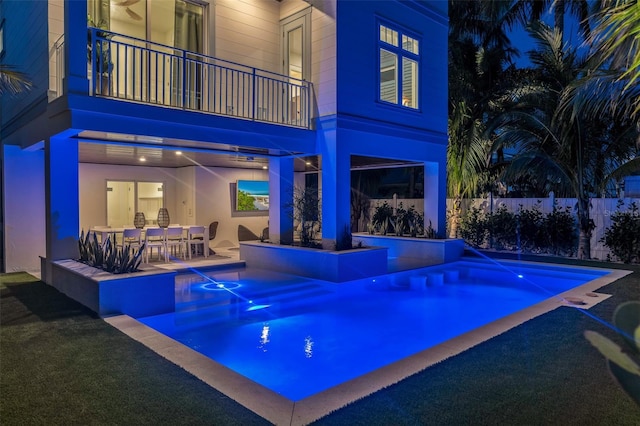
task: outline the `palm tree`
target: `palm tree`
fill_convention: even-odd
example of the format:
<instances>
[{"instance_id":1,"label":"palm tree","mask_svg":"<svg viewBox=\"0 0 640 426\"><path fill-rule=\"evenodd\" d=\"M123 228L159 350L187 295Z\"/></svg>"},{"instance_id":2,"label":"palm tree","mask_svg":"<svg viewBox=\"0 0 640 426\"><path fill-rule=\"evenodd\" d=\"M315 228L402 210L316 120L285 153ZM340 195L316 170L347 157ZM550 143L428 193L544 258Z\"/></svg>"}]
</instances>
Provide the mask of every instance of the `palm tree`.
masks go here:
<instances>
[{"instance_id":1,"label":"palm tree","mask_svg":"<svg viewBox=\"0 0 640 426\"><path fill-rule=\"evenodd\" d=\"M570 13L578 19L579 26L581 31L584 36L590 35L589 17L595 12L590 8L588 0L526 0L524 11L525 15L523 17L526 22L534 22L540 20L547 11L553 12L554 26L562 35L564 33L565 15Z\"/></svg>"},{"instance_id":2,"label":"palm tree","mask_svg":"<svg viewBox=\"0 0 640 426\"><path fill-rule=\"evenodd\" d=\"M573 102L575 108L585 108L591 116L597 117L607 110L623 116L630 116L640 124L640 54L640 3L636 0L602 0L600 13L596 15L595 21L596 25L589 39L592 49L591 61L597 70L586 79L576 86L576 93L567 98L567 102Z\"/></svg>"},{"instance_id":3,"label":"palm tree","mask_svg":"<svg viewBox=\"0 0 640 426\"><path fill-rule=\"evenodd\" d=\"M23 92L30 90L32 87L32 83L25 74L15 70L12 66L0 64L0 95L7 93L14 95Z\"/></svg>"},{"instance_id":4,"label":"palm tree","mask_svg":"<svg viewBox=\"0 0 640 426\"><path fill-rule=\"evenodd\" d=\"M597 193L611 171L626 163L633 154L633 142L637 136L637 130L630 121L616 115L602 115L597 118L587 116L584 109L566 108L565 99L573 92L575 83L590 72L583 67L589 63L578 57L576 50L563 43L561 32L538 22L530 28L530 33L537 43L538 49L529 55L538 75L526 84L521 84L509 93L504 105L505 110L487 129L495 138L493 149L509 147L515 151L515 156L502 176L507 182L525 177L540 189L576 197L579 234L578 259L590 259L590 240L594 225L589 215L589 197Z\"/></svg>"},{"instance_id":5,"label":"palm tree","mask_svg":"<svg viewBox=\"0 0 640 426\"><path fill-rule=\"evenodd\" d=\"M449 12L451 19L449 38L449 116L448 124L449 142L447 153L447 162L448 196L454 201L450 215L450 237L456 237L461 214L461 202L463 198L476 195L483 187L487 180L488 172L487 167L490 143L484 136L485 123L491 118L491 106L495 97L504 83L508 68L513 68L513 58L518 52L512 47L506 32L520 21L522 3L515 1L489 2L467 1L449 1Z\"/></svg>"}]
</instances>

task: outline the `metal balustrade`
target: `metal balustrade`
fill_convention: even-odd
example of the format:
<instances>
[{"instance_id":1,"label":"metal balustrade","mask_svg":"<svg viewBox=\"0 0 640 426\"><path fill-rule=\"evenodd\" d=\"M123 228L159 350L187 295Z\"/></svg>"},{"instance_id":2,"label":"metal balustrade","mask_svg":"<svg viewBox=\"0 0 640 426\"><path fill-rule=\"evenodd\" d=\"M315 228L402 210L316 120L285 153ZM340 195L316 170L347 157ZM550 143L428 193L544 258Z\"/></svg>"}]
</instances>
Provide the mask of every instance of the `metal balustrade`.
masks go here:
<instances>
[{"instance_id":1,"label":"metal balustrade","mask_svg":"<svg viewBox=\"0 0 640 426\"><path fill-rule=\"evenodd\" d=\"M89 49L90 95L182 109L304 128L310 128L311 118L311 100L312 86L309 82L184 50L95 28L90 28L91 42Z\"/></svg>"},{"instance_id":2,"label":"metal balustrade","mask_svg":"<svg viewBox=\"0 0 640 426\"><path fill-rule=\"evenodd\" d=\"M54 100L63 95L63 78L65 74L64 65L64 35L61 35L52 46L51 51L54 61L53 69L50 65L50 81L48 95L49 102Z\"/></svg>"}]
</instances>

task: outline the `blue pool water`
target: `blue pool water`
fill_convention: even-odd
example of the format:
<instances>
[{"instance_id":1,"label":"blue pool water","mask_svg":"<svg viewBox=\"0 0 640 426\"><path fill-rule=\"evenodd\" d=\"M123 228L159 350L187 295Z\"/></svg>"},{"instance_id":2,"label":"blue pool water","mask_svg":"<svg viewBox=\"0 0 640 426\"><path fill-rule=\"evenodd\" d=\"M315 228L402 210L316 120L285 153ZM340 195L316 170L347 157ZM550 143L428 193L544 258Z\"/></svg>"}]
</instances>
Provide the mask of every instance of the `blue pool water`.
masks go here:
<instances>
[{"instance_id":1,"label":"blue pool water","mask_svg":"<svg viewBox=\"0 0 640 426\"><path fill-rule=\"evenodd\" d=\"M476 261L461 261L456 263L338 284L261 270L241 269L214 271L179 275L176 281L176 313L138 319L143 323L295 402L299 400L424 350L604 275L607 271L509 264L501 265ZM424 286L423 276L435 284Z\"/></svg>"}]
</instances>

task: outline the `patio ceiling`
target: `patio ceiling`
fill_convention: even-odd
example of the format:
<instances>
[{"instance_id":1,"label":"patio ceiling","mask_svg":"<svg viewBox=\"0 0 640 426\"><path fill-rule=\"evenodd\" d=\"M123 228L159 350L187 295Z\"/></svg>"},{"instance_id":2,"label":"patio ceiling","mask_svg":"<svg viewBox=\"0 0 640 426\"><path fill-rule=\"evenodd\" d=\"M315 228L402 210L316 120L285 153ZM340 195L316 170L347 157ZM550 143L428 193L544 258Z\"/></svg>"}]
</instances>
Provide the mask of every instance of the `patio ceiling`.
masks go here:
<instances>
[{"instance_id":1,"label":"patio ceiling","mask_svg":"<svg viewBox=\"0 0 640 426\"><path fill-rule=\"evenodd\" d=\"M165 140L160 144L150 140L125 141L119 140L108 141L106 137L100 141L86 138L81 138L79 145L79 159L81 163L152 167L175 168L191 166L217 167L251 169L264 169L268 164L268 156L275 154L259 149L245 148L216 144L209 144L210 149L204 149L196 142L172 141L173 145L168 145ZM413 162L353 155L351 162L352 169L361 169L395 167L419 165ZM321 162L319 157L315 155L297 157L294 166L296 172L309 172L321 170Z\"/></svg>"},{"instance_id":2,"label":"patio ceiling","mask_svg":"<svg viewBox=\"0 0 640 426\"><path fill-rule=\"evenodd\" d=\"M79 156L80 162L85 163L152 167L175 168L198 165L209 167L222 167L252 169L261 169L268 164L268 159L240 152L236 153L225 154L176 148L171 149L118 144L101 144L81 142L79 146Z\"/></svg>"}]
</instances>

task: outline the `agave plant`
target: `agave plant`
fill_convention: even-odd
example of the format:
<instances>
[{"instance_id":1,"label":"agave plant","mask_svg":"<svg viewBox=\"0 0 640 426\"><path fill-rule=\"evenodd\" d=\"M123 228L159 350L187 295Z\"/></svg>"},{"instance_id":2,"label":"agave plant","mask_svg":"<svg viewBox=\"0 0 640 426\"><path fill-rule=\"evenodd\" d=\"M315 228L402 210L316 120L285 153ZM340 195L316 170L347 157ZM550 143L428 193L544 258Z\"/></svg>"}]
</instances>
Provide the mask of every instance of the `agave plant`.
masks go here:
<instances>
[{"instance_id":1,"label":"agave plant","mask_svg":"<svg viewBox=\"0 0 640 426\"><path fill-rule=\"evenodd\" d=\"M110 273L116 274L136 272L141 263L145 245L143 244L136 250L132 249L129 244L123 247L118 247L111 242L116 240L115 234L107 237L103 244L99 243L95 234L89 233L85 234L82 230L79 242L79 247L80 257L79 261L93 267L98 268Z\"/></svg>"}]
</instances>

